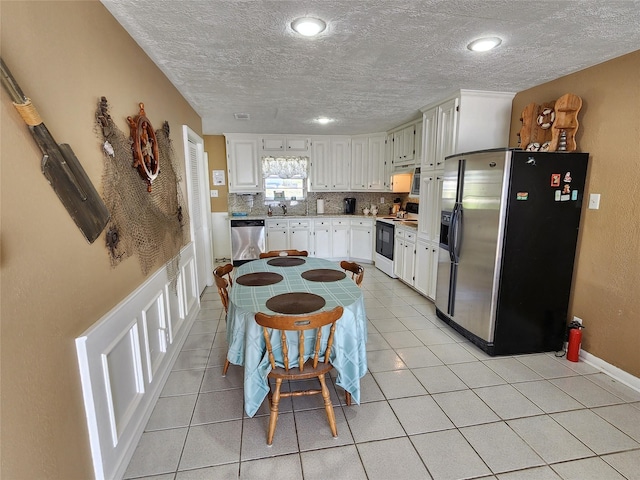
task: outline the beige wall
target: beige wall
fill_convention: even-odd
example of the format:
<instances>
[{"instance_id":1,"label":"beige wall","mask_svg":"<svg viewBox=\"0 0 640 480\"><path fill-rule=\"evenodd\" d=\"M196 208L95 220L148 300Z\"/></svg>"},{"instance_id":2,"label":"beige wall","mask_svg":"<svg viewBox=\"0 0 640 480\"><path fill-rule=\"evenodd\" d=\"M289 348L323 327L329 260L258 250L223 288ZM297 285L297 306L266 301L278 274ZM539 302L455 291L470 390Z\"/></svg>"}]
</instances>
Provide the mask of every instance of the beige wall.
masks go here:
<instances>
[{"instance_id":1,"label":"beige wall","mask_svg":"<svg viewBox=\"0 0 640 480\"><path fill-rule=\"evenodd\" d=\"M2 429L1 478L12 479L90 479L93 475L74 339L133 291L144 280L137 258L130 258L114 269L110 267L103 234L93 245L88 244L40 172L41 155L3 88L1 98L1 240L0 277ZM30 96L57 142L69 143L98 190L102 191L102 156L93 120L99 96L106 96L111 106L111 115L122 130L127 131L126 116L137 114L139 102L144 102L147 115L156 129L168 120L177 157L183 160L182 123L201 134L201 119L151 61L99 2L1 1L1 55L26 94Z\"/></svg>"},{"instance_id":2,"label":"beige wall","mask_svg":"<svg viewBox=\"0 0 640 480\"><path fill-rule=\"evenodd\" d=\"M228 212L228 206L227 202L228 192L228 175L226 157L225 137L221 135L204 136L204 149L208 154L209 172L210 188L218 191L219 198L211 198L211 212ZM225 185L221 186L213 186L212 170L223 170L225 173Z\"/></svg>"},{"instance_id":3,"label":"beige wall","mask_svg":"<svg viewBox=\"0 0 640 480\"><path fill-rule=\"evenodd\" d=\"M630 54L519 93L514 97L510 144L515 147L521 124L519 117L525 106L531 102L541 103L554 100L566 93L576 94L583 99L583 106L578 118L580 126L576 137L579 151L590 152L588 184L585 193L601 193L600 210L587 210L588 199L585 198L570 311L570 319L574 314L584 320L583 349L634 376L640 376L640 231L640 50Z\"/></svg>"}]
</instances>

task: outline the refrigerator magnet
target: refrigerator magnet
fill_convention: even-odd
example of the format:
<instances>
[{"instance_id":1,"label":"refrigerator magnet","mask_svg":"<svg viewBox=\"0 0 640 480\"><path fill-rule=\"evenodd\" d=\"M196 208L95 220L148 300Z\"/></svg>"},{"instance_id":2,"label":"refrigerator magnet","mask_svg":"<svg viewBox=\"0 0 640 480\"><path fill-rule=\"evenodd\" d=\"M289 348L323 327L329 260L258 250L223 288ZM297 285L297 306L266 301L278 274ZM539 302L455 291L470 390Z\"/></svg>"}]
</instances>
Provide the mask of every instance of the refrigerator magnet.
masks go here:
<instances>
[{"instance_id":1,"label":"refrigerator magnet","mask_svg":"<svg viewBox=\"0 0 640 480\"><path fill-rule=\"evenodd\" d=\"M562 194L569 194L571 193L571 189L569 184L565 184L563 187Z\"/></svg>"},{"instance_id":2,"label":"refrigerator magnet","mask_svg":"<svg viewBox=\"0 0 640 480\"><path fill-rule=\"evenodd\" d=\"M561 192L560 190L556 190L555 193L555 201L560 201L561 199Z\"/></svg>"},{"instance_id":3,"label":"refrigerator magnet","mask_svg":"<svg viewBox=\"0 0 640 480\"><path fill-rule=\"evenodd\" d=\"M561 178L561 174L559 173L553 173L555 174L551 174L551 184L550 182L551 187L558 187L560 186Z\"/></svg>"},{"instance_id":4,"label":"refrigerator magnet","mask_svg":"<svg viewBox=\"0 0 640 480\"><path fill-rule=\"evenodd\" d=\"M561 201L569 201L570 199L570 195L568 194L562 194L560 200Z\"/></svg>"},{"instance_id":5,"label":"refrigerator magnet","mask_svg":"<svg viewBox=\"0 0 640 480\"><path fill-rule=\"evenodd\" d=\"M516 200L528 200L528 192L517 192L516 196Z\"/></svg>"},{"instance_id":6,"label":"refrigerator magnet","mask_svg":"<svg viewBox=\"0 0 640 480\"><path fill-rule=\"evenodd\" d=\"M570 171L567 171L564 177L564 180L562 180L566 183L570 183L572 181L572 177L571 176Z\"/></svg>"},{"instance_id":7,"label":"refrigerator magnet","mask_svg":"<svg viewBox=\"0 0 640 480\"><path fill-rule=\"evenodd\" d=\"M578 197L578 190L573 190L571 193L571 200L576 201Z\"/></svg>"}]
</instances>

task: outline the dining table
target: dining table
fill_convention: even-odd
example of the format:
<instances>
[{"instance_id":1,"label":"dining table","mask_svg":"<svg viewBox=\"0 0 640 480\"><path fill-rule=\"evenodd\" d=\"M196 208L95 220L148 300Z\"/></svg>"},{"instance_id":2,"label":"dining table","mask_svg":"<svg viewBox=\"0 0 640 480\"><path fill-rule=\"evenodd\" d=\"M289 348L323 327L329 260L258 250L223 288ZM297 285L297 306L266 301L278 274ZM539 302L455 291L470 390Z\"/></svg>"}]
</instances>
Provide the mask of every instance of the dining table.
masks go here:
<instances>
[{"instance_id":1,"label":"dining table","mask_svg":"<svg viewBox=\"0 0 640 480\"><path fill-rule=\"evenodd\" d=\"M271 369L262 328L255 321L255 313L260 312L271 315L316 313L333 309L338 306L343 306L343 315L337 322L329 360L337 373L336 383L350 394L353 402L360 404L360 379L367 373L367 319L362 291L351 278L342 271L338 263L315 257L275 257L249 261L236 269L234 282L229 294L229 306L227 314L227 334L228 347L227 358L231 364L244 366L244 404L246 415L253 417L269 392L268 375ZM276 358L276 363L282 367L282 352L278 351L280 358ZM327 336L323 330L323 339Z\"/></svg>"}]
</instances>

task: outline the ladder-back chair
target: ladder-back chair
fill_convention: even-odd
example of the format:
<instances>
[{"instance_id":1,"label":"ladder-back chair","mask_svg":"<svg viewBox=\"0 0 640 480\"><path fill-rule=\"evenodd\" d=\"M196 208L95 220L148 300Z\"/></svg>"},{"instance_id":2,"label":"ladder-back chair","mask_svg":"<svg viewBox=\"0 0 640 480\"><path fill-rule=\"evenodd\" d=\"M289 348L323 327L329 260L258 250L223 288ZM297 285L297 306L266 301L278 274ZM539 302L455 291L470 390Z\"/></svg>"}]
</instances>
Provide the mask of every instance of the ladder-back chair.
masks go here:
<instances>
[{"instance_id":1,"label":"ladder-back chair","mask_svg":"<svg viewBox=\"0 0 640 480\"><path fill-rule=\"evenodd\" d=\"M333 436L337 438L337 430L335 416L325 378L333 367L329 360L329 356L333 343L336 323L341 317L343 313L343 307L339 306L332 310L313 314L301 315L275 315L271 316L260 312L255 315L256 322L263 327L263 332L269 359L272 369L267 377L275 379L275 391L269 392L270 412L269 427L267 437L267 445L272 444L277 422L280 399L295 396L321 394L324 401L325 410L330 428ZM286 380L305 380L315 377L319 379L321 390L314 389L285 392L281 392L282 382ZM280 340L284 367L277 366L272 341ZM313 340L313 348L311 352L305 352L305 331L314 331ZM290 347L298 350L297 361L294 365L289 363L289 353ZM298 346L292 345L285 332L297 331ZM322 327L331 324L326 340L322 339ZM280 346L276 344L276 351Z\"/></svg>"}]
</instances>

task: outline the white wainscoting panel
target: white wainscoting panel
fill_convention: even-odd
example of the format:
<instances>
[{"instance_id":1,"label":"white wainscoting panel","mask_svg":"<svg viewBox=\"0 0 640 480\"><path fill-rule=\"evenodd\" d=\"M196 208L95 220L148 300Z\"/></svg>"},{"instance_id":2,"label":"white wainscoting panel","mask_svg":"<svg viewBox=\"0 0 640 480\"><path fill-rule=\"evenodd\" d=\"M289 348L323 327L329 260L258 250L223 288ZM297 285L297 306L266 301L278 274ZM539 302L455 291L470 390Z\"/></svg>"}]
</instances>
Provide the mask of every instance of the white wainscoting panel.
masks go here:
<instances>
[{"instance_id":1,"label":"white wainscoting panel","mask_svg":"<svg viewBox=\"0 0 640 480\"><path fill-rule=\"evenodd\" d=\"M76 339L76 346L95 475L97 480L122 478L171 369L200 308L199 294L197 290L194 245L190 243L181 250L178 279L175 285L171 285L165 266L157 271L124 300Z\"/></svg>"}]
</instances>

